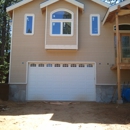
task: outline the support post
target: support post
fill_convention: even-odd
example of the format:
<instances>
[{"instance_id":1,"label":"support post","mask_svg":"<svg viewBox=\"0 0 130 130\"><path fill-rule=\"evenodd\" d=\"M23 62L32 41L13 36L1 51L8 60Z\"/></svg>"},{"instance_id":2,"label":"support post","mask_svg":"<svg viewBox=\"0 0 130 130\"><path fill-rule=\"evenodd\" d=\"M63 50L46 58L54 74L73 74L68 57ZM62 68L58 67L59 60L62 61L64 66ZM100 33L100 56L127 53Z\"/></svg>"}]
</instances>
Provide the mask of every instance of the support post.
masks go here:
<instances>
[{"instance_id":1,"label":"support post","mask_svg":"<svg viewBox=\"0 0 130 130\"><path fill-rule=\"evenodd\" d=\"M120 65L120 44L119 46L120 42L119 29L119 19L118 12L116 12L116 17L115 15L116 19L116 39L117 53L117 78L118 92L118 99L117 103L120 104L122 103L121 94L121 78Z\"/></svg>"}]
</instances>

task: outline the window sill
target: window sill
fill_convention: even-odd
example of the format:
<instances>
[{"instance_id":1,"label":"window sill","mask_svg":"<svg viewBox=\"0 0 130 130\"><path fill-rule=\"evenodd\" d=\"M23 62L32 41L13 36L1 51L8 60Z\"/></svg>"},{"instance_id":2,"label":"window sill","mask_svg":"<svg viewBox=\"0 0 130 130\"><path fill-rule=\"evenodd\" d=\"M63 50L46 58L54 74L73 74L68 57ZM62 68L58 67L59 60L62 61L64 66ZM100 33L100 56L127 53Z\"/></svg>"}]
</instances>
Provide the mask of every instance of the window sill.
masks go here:
<instances>
[{"instance_id":1,"label":"window sill","mask_svg":"<svg viewBox=\"0 0 130 130\"><path fill-rule=\"evenodd\" d=\"M45 45L45 49L71 49L69 50L73 49L77 50L78 49L78 45Z\"/></svg>"}]
</instances>

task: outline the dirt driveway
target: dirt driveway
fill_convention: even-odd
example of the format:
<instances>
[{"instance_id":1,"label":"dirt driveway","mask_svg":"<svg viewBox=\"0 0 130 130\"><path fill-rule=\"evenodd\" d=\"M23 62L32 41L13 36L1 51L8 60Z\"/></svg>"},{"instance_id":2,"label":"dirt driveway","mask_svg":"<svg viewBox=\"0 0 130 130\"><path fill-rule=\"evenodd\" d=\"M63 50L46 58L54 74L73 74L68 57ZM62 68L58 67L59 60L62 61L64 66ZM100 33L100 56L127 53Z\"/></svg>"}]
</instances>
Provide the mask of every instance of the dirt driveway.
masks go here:
<instances>
[{"instance_id":1,"label":"dirt driveway","mask_svg":"<svg viewBox=\"0 0 130 130\"><path fill-rule=\"evenodd\" d=\"M0 112L0 130L130 130L130 104L116 105L118 104L105 104L89 102L66 103L40 102L20 103L8 102L4 102L0 101L0 106L4 105Z\"/></svg>"}]
</instances>

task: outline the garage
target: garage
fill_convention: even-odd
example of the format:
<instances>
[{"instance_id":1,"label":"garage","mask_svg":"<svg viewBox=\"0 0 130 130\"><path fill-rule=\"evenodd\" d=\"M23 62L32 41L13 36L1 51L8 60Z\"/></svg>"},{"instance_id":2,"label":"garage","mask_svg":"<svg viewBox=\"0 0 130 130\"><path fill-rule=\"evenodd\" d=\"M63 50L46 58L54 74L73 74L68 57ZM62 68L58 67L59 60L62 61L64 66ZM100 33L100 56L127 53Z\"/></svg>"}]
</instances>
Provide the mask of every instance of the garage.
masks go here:
<instances>
[{"instance_id":1,"label":"garage","mask_svg":"<svg viewBox=\"0 0 130 130\"><path fill-rule=\"evenodd\" d=\"M28 68L28 74L27 93L27 100L30 101L77 101L95 101L96 99L95 80L95 64L93 63L53 63L49 62L51 63L29 63Z\"/></svg>"}]
</instances>

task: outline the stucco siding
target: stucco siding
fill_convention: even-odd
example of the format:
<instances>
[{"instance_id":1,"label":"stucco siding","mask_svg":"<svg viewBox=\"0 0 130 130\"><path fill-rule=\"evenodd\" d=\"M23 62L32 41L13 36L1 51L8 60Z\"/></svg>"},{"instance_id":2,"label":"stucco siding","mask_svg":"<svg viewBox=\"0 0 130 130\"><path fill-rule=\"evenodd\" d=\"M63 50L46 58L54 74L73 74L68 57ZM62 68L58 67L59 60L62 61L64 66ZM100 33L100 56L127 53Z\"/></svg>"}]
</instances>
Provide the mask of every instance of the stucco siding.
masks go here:
<instances>
[{"instance_id":1,"label":"stucco siding","mask_svg":"<svg viewBox=\"0 0 130 130\"><path fill-rule=\"evenodd\" d=\"M27 67L26 63L29 61L66 61L91 61L96 62L96 80L97 78L96 84L116 84L116 72L109 69L115 62L114 38L113 25L116 23L107 23L104 25L101 24L100 29L101 31L99 36L90 36L90 14L100 14L100 21L102 20L107 10L106 8L89 0L79 0L85 4L85 9L82 14L80 11L78 20L79 24L78 29L78 46L79 44L78 50L45 50L45 30L46 12L40 9L40 3L44 2L41 0L35 0L21 7L14 10L14 25L12 47L10 75L10 84L18 83L26 83L26 79L27 79L26 75ZM55 9L60 8L66 8L74 12L74 18L76 22L76 13L77 7L62 0L63 1L57 2L47 7L48 12L47 37L47 44L51 45L56 44L60 44L64 45L69 42L70 45L74 45L76 42L76 37L77 21L74 25L74 35L71 37L51 37L49 32L50 28L50 12ZM35 18L34 35L30 36L24 35L24 14L34 14ZM123 18L119 20L121 21L125 20L129 21L130 19ZM128 73L123 72L122 77L125 73L128 77ZM122 82L127 79L123 77Z\"/></svg>"},{"instance_id":2,"label":"stucco siding","mask_svg":"<svg viewBox=\"0 0 130 130\"><path fill-rule=\"evenodd\" d=\"M48 16L47 17L47 29L46 44L49 45L76 45L76 29L78 24L77 17L77 7L67 2L63 1L58 1L60 2L57 2L47 7L47 12ZM50 16L51 18L50 13L53 11L58 9L67 9L73 12L74 16L73 29L73 31L72 29L73 35L71 36L51 36L51 31L50 33L51 28L50 19L51 21Z\"/></svg>"}]
</instances>

